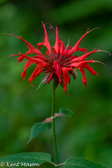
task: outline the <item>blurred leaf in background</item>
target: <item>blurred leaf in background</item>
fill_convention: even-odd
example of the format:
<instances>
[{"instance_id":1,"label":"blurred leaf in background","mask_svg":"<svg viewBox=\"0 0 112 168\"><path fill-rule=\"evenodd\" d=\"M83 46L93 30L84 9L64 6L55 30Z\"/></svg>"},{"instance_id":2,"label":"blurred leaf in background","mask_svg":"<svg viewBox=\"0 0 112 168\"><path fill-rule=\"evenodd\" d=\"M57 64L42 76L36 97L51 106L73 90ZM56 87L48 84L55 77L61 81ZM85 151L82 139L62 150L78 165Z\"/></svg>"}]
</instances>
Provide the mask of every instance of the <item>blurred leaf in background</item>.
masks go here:
<instances>
[{"instance_id":1,"label":"blurred leaf in background","mask_svg":"<svg viewBox=\"0 0 112 168\"><path fill-rule=\"evenodd\" d=\"M30 129L35 122L40 122L51 115L51 103L52 83L41 87L36 93L36 89L42 80L44 75L41 75L35 79L33 89L28 81L28 79L32 71L33 71L34 67L29 68L27 72L27 78L25 82L23 80L20 76L24 68L24 63L17 63L16 57L10 58L8 56L19 52L24 53L27 51L27 46L20 40L12 36L3 33L14 33L20 35L36 47L38 43L44 41L44 32L41 23L42 20L46 24L51 44L55 44L55 31L52 29L50 30L50 23L54 28L56 24L59 29L59 35L67 46L68 40L70 38L70 45L73 46L81 36L85 33L87 28L101 27L101 30L95 30L82 40L80 47L88 48L90 52L92 50L100 45L101 49L107 50L112 53L112 4L112 0L96 0L92 1L86 0L56 0L52 1L40 0L25 1L13 0L0 0L0 50L1 54L0 69L0 155L1 157L8 154L20 152L48 152L53 154L52 139L52 131L50 130L37 138L30 143L26 144L30 134ZM88 85L86 89L82 82L82 75L79 71L75 81L71 79L71 83L68 87L69 96L66 95L59 85L56 92L56 112L58 112L60 107L74 111L76 115L71 118L73 119L60 118L56 120L57 124L58 154L59 153L60 162L65 161L68 157L79 156L101 163L105 166L110 167L112 166L112 162L111 158L112 154L112 121L111 123L112 115L112 58L106 53L94 53L94 58L105 63L106 67L98 63L94 65L94 69L99 73L99 76L93 76L87 71ZM44 53L46 48L41 48Z\"/></svg>"}]
</instances>

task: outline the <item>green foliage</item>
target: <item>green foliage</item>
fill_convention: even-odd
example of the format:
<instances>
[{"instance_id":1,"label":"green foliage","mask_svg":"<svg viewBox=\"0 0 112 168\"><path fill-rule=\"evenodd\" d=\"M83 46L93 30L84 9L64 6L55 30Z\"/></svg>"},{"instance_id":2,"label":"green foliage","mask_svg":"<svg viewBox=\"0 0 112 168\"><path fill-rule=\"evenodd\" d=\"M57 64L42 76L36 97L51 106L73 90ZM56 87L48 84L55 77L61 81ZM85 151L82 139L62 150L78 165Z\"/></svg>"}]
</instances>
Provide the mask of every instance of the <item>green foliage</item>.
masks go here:
<instances>
[{"instance_id":1,"label":"green foliage","mask_svg":"<svg viewBox=\"0 0 112 168\"><path fill-rule=\"evenodd\" d=\"M9 155L4 157L0 159L0 162L5 162L16 163L20 162L19 163L23 162L23 163L27 162L25 163L33 163L31 164L36 163L38 163L40 165L44 163L52 161L51 160L51 155L47 153L40 153L36 152L33 152L29 153L21 153Z\"/></svg>"},{"instance_id":2,"label":"green foliage","mask_svg":"<svg viewBox=\"0 0 112 168\"><path fill-rule=\"evenodd\" d=\"M59 25L60 24L65 22L69 22L73 20L76 21L80 19L89 16L87 15L92 15L96 11L100 9L100 8L105 6L108 7L110 6L112 9L112 2L110 0L104 1L106 0L98 0L90 1L86 0L83 0L79 1L71 1L71 3L64 4L64 5L59 7L59 8L55 10L55 9L50 12L51 17L53 17L55 14L57 17L56 21L57 21ZM68 12L65 12L66 11Z\"/></svg>"},{"instance_id":3,"label":"green foliage","mask_svg":"<svg viewBox=\"0 0 112 168\"><path fill-rule=\"evenodd\" d=\"M105 168L105 167L101 165L88 160L80 158L71 158L65 161L65 167L68 168Z\"/></svg>"},{"instance_id":4,"label":"green foliage","mask_svg":"<svg viewBox=\"0 0 112 168\"><path fill-rule=\"evenodd\" d=\"M40 122L39 123L35 123L32 127L31 129L31 133L30 138L27 143L28 143L37 136L42 133L46 130L50 128L51 128L52 123L48 122L49 123Z\"/></svg>"},{"instance_id":5,"label":"green foliage","mask_svg":"<svg viewBox=\"0 0 112 168\"><path fill-rule=\"evenodd\" d=\"M72 117L74 114L71 110L67 110L67 109L60 108L59 111L59 113L63 115L68 117Z\"/></svg>"}]
</instances>

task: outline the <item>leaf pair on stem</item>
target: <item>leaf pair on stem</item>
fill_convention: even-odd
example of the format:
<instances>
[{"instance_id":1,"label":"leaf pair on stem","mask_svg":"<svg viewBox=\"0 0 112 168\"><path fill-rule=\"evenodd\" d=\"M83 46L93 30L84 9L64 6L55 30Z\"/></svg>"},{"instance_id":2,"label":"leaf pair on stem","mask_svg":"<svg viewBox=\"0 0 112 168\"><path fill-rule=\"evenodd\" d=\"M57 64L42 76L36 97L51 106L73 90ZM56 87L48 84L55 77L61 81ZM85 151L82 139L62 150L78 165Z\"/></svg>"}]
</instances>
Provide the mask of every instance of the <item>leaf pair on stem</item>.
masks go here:
<instances>
[{"instance_id":1,"label":"leaf pair on stem","mask_svg":"<svg viewBox=\"0 0 112 168\"><path fill-rule=\"evenodd\" d=\"M57 165L53 162L51 160L51 155L47 153L37 152L27 152L25 153L20 153L9 155L5 157L0 159L0 162L2 162L6 163L6 167L8 165L10 166L15 164L15 167L18 163L18 166L22 167L23 166L39 166L45 163L50 163L48 164L54 165L54 167L64 166L66 168L106 168L101 165L85 159L79 158L76 157L67 159L64 163L57 164ZM32 126L31 131L30 139L29 139L27 143L28 143L40 134L46 130L52 127L52 122L55 118L60 117L69 117L73 116L74 113L72 111L68 110L67 110L60 108L59 111L59 113L55 113L54 117L51 117L46 119L42 122L36 123Z\"/></svg>"}]
</instances>

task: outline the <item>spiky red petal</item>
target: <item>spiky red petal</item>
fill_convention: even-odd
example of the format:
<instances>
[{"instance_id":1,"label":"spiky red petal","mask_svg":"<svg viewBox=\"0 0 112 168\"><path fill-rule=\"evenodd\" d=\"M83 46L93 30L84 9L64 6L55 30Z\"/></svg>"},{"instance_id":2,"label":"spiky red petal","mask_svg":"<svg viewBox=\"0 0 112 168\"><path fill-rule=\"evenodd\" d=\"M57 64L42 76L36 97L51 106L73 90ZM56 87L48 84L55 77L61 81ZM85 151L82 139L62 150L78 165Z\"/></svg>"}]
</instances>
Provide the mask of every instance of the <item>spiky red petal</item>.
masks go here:
<instances>
[{"instance_id":1,"label":"spiky red petal","mask_svg":"<svg viewBox=\"0 0 112 168\"><path fill-rule=\"evenodd\" d=\"M45 32L45 37L44 42L40 43L38 43L39 49L41 46L42 45L46 46L47 50L48 49L50 55L52 51L51 52L51 47L48 36L46 28L44 23L42 22L43 27Z\"/></svg>"},{"instance_id":2,"label":"spiky red petal","mask_svg":"<svg viewBox=\"0 0 112 168\"><path fill-rule=\"evenodd\" d=\"M57 75L60 83L62 83L61 74L61 67L58 61L56 61L58 60L54 61L54 66L56 71L56 75Z\"/></svg>"},{"instance_id":3,"label":"spiky red petal","mask_svg":"<svg viewBox=\"0 0 112 168\"><path fill-rule=\"evenodd\" d=\"M33 53L44 56L41 51L36 48L27 41L25 40L20 36L20 37L14 34L13 33L14 36L20 39L26 43L29 49L28 53L31 54L29 53Z\"/></svg>"}]
</instances>

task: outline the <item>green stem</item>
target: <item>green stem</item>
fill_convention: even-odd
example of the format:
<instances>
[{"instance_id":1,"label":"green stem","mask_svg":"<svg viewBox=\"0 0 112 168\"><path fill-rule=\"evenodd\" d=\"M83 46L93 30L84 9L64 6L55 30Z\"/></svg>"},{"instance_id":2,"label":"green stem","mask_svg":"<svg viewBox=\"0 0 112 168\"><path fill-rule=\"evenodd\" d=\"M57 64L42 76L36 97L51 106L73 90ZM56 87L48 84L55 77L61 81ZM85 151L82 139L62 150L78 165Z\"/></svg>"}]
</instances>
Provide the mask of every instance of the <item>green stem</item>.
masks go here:
<instances>
[{"instance_id":1,"label":"green stem","mask_svg":"<svg viewBox=\"0 0 112 168\"><path fill-rule=\"evenodd\" d=\"M60 166L64 166L65 164L66 163L61 163L57 165L53 162L51 161L49 161L49 163L56 167Z\"/></svg>"},{"instance_id":2,"label":"green stem","mask_svg":"<svg viewBox=\"0 0 112 168\"><path fill-rule=\"evenodd\" d=\"M56 138L55 123L55 118L53 121L53 140L54 146L55 160L55 164L58 165L57 151L57 147ZM53 86L52 99L52 117L54 117L55 107L55 79L53 82Z\"/></svg>"}]
</instances>

